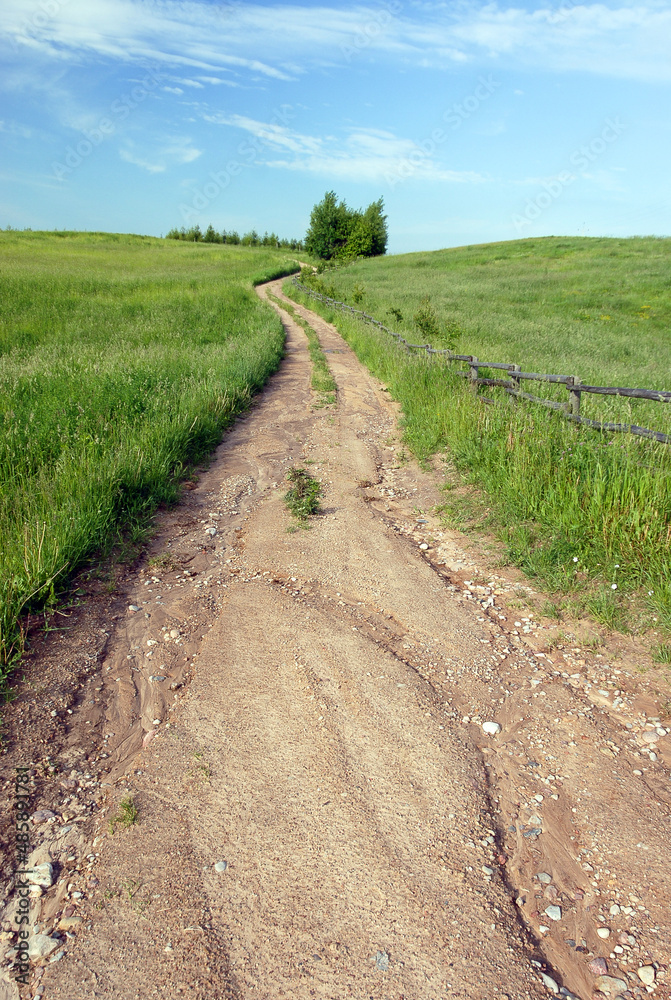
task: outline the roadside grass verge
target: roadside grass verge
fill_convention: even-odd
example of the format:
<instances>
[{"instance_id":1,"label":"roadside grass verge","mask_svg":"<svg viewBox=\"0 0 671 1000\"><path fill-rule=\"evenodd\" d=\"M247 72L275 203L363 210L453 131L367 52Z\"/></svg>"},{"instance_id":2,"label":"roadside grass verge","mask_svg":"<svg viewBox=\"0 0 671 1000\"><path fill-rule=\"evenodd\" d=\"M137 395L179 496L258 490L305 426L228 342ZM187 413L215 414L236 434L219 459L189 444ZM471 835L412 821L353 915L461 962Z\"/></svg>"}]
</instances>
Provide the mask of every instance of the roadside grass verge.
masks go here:
<instances>
[{"instance_id":1,"label":"roadside grass verge","mask_svg":"<svg viewBox=\"0 0 671 1000\"><path fill-rule=\"evenodd\" d=\"M336 404L336 397L337 385L328 365L327 360L316 333L306 320L295 311L291 305L269 293L268 297L291 315L294 320L302 327L308 340L308 348L313 368L311 380L311 387L320 397L317 408Z\"/></svg>"},{"instance_id":2,"label":"roadside grass verge","mask_svg":"<svg viewBox=\"0 0 671 1000\"><path fill-rule=\"evenodd\" d=\"M22 654L21 614L52 604L71 573L96 553L107 551L122 536L140 535L158 504L174 502L185 470L216 447L224 430L280 363L285 334L275 313L251 292L252 281L291 271L295 265L279 252L106 234L0 232L0 399L0 676L6 673Z\"/></svg>"},{"instance_id":3,"label":"roadside grass verge","mask_svg":"<svg viewBox=\"0 0 671 1000\"><path fill-rule=\"evenodd\" d=\"M447 362L408 353L387 335L370 326L307 298L286 282L285 292L335 324L363 363L384 382L402 406L404 441L422 462L437 452L446 452L448 471L443 514L450 523L458 522L465 506L471 506L466 519L497 533L506 543L508 558L550 590L565 595L574 613L587 612L611 627L671 632L671 454L668 447L623 435L606 436L568 423L550 411L504 398L490 406L477 399ZM380 283L391 303L398 301L388 284L390 262L380 258L386 281ZM358 268L358 264L328 277L335 284ZM384 318L382 290L378 290L378 312L366 303L367 311ZM507 346L501 360L517 360ZM641 384L638 369L627 384ZM374 275L374 264L368 263L368 286ZM471 351L471 344L460 343L458 351ZM564 357L560 371L573 361ZM543 360L535 370L549 370Z\"/></svg>"}]
</instances>

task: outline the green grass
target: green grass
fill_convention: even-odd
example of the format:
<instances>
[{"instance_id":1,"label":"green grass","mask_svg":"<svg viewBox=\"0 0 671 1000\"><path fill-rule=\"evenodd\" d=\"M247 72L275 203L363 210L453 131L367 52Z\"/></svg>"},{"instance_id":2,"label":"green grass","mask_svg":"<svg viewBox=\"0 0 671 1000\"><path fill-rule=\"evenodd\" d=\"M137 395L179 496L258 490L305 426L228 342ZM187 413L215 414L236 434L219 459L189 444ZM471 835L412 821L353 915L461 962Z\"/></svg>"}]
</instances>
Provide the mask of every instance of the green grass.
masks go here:
<instances>
[{"instance_id":1,"label":"green grass","mask_svg":"<svg viewBox=\"0 0 671 1000\"><path fill-rule=\"evenodd\" d=\"M269 298L290 314L295 321L302 327L308 340L308 348L312 363L311 387L319 396L318 408L336 404L336 397L337 385L329 368L326 356L321 346L316 332L305 319L296 312L291 305L269 293Z\"/></svg>"},{"instance_id":2,"label":"green grass","mask_svg":"<svg viewBox=\"0 0 671 1000\"><path fill-rule=\"evenodd\" d=\"M291 485L284 498L287 507L300 523L305 527L309 517L319 511L319 497L322 491L320 483L311 476L305 468L299 467L293 467L286 473Z\"/></svg>"},{"instance_id":3,"label":"green grass","mask_svg":"<svg viewBox=\"0 0 671 1000\"><path fill-rule=\"evenodd\" d=\"M106 234L0 232L0 540L0 676L21 653L20 614L44 606L82 562L114 543L121 533L140 532L157 505L174 501L185 469L216 446L225 428L280 363L285 335L277 316L252 292L252 283L290 272L295 265L279 252L227 246L207 246L141 237Z\"/></svg>"},{"instance_id":4,"label":"green grass","mask_svg":"<svg viewBox=\"0 0 671 1000\"><path fill-rule=\"evenodd\" d=\"M369 313L415 343L427 342L413 321L426 296L443 323L444 338L430 338L435 346L447 346L457 332L455 351L487 361L520 364L524 371L577 375L585 384L633 386L667 390L671 388L671 239L540 238L364 260L341 269L327 271L321 278L344 300ZM671 432L671 407L659 403L582 395L582 414L592 419L620 420ZM567 391L530 383L524 387L532 393L565 400ZM365 286L364 297L355 303L356 291Z\"/></svg>"},{"instance_id":5,"label":"green grass","mask_svg":"<svg viewBox=\"0 0 671 1000\"><path fill-rule=\"evenodd\" d=\"M473 502L481 512L480 520L506 540L508 557L550 589L568 594L607 626L671 629L671 448L625 435L607 435L572 425L537 405L514 402L500 393L494 406L477 401L448 363L407 353L375 328L290 293L335 322L362 361L385 382L402 405L405 442L422 461L443 450L449 459L451 485L461 481L470 489L446 492L446 512L457 519L461 508ZM418 343L411 322L391 319L392 308L406 318L415 315L426 295L449 332L456 323L461 331L457 350L490 361L520 362L525 370L575 374L587 382L671 389L671 282L671 240L545 239L374 259L323 276L344 301L357 283L366 287L362 308ZM621 400L584 403L585 414L601 419L627 419L669 431L669 407L659 403L629 404ZM611 321L600 321L597 313L608 306Z\"/></svg>"},{"instance_id":6,"label":"green grass","mask_svg":"<svg viewBox=\"0 0 671 1000\"><path fill-rule=\"evenodd\" d=\"M120 801L117 814L109 820L109 831L113 835L117 826L122 826L125 830L136 824L139 817L139 813L131 796L126 796Z\"/></svg>"}]
</instances>

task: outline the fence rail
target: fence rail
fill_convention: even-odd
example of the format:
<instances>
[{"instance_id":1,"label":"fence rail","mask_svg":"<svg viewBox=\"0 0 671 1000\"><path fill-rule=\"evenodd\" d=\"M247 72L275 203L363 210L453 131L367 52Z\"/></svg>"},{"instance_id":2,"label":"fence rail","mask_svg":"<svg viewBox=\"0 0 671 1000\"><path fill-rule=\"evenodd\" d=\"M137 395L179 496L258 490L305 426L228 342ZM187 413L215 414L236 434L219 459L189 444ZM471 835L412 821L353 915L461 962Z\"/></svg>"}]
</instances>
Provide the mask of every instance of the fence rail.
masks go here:
<instances>
[{"instance_id":1,"label":"fence rail","mask_svg":"<svg viewBox=\"0 0 671 1000\"><path fill-rule=\"evenodd\" d=\"M599 431L628 433L667 444L671 444L671 435L632 424L596 421L580 415L581 397L582 393L641 399L666 403L671 403L671 391L636 388L585 385L577 376L528 372L523 372L519 365L497 362L487 362L471 355L457 354L447 349L437 349L428 344L413 344L369 314L323 294L302 283L295 277L293 281L294 286L305 294L323 303L359 318L387 333L409 350L423 350L429 355L440 355L449 361L466 363L469 369L457 372L459 376L467 378L476 393L479 386L483 385L503 388L513 398L532 402L560 412L566 419ZM536 396L521 390L520 385L521 380L558 384L566 386L568 393L567 402L561 402ZM506 371L509 378L480 377L480 369ZM493 403L489 399L479 396L484 402Z\"/></svg>"}]
</instances>

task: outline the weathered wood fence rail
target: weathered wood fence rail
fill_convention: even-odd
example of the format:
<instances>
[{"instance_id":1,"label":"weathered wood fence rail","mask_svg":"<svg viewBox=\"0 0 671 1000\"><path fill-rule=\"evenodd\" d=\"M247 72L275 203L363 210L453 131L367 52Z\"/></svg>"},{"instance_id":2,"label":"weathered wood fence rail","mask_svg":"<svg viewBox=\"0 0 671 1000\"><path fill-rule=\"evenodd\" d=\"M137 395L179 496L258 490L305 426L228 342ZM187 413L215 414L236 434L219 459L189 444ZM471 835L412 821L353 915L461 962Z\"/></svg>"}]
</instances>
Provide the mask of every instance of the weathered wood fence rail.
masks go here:
<instances>
[{"instance_id":1,"label":"weathered wood fence rail","mask_svg":"<svg viewBox=\"0 0 671 1000\"><path fill-rule=\"evenodd\" d=\"M599 431L629 433L667 444L671 443L671 435L632 424L618 423L591 420L579 414L582 393L615 396L671 403L671 391L651 390L638 388L584 385L577 376L524 372L519 365L496 362L485 362L471 355L457 354L447 349L437 349L428 344L413 344L369 314L320 293L294 278L292 283L303 293L332 307L339 309L367 322L393 337L408 350L424 351L429 355L442 355L447 361L461 362L468 365L468 369L456 373L467 378L476 393L479 385L501 387L512 397L533 402L560 412L565 418ZM566 386L568 397L566 402L547 399L522 391L521 381L531 381L560 384ZM480 369L507 372L508 378L479 377ZM479 396L482 401L491 403L495 401Z\"/></svg>"}]
</instances>

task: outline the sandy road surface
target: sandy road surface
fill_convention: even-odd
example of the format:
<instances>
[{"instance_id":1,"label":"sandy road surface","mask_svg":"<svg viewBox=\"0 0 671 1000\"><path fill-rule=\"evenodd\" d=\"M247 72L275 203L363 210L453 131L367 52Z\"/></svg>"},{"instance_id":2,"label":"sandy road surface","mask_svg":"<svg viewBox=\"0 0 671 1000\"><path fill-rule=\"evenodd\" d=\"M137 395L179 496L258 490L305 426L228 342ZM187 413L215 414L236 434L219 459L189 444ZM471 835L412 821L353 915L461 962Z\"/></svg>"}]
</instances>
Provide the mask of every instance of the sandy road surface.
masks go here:
<instances>
[{"instance_id":1,"label":"sandy road surface","mask_svg":"<svg viewBox=\"0 0 671 1000\"><path fill-rule=\"evenodd\" d=\"M462 582L476 573L467 553L427 512L439 499L435 477L395 458L397 411L331 326L313 317L338 385L338 405L315 410L305 336L286 315L288 356L249 414L232 428L197 487L169 517L153 548L163 559L128 580L125 602L74 702L77 720L59 757L75 785L87 767L99 774L113 801L130 792L141 815L136 826L87 842L66 820L67 777L47 803L56 814L32 861L50 860L61 879L35 903L38 928L45 935L64 917L61 959L39 969L33 987L49 998L162 996L422 1000L544 997L561 988L578 996L647 996L638 968L651 968L656 995L665 997L669 939L668 875L669 799L663 735L645 744L643 724L626 731L637 746L656 747L655 762L623 746L621 705L655 720L657 707L627 700L627 677L618 675L619 707L589 665L577 656L563 673L506 629L492 600L485 611ZM282 500L287 468L304 462L323 485L322 512L307 531L294 530ZM493 739L481 731L487 720L497 720L504 731Z\"/></svg>"}]
</instances>

